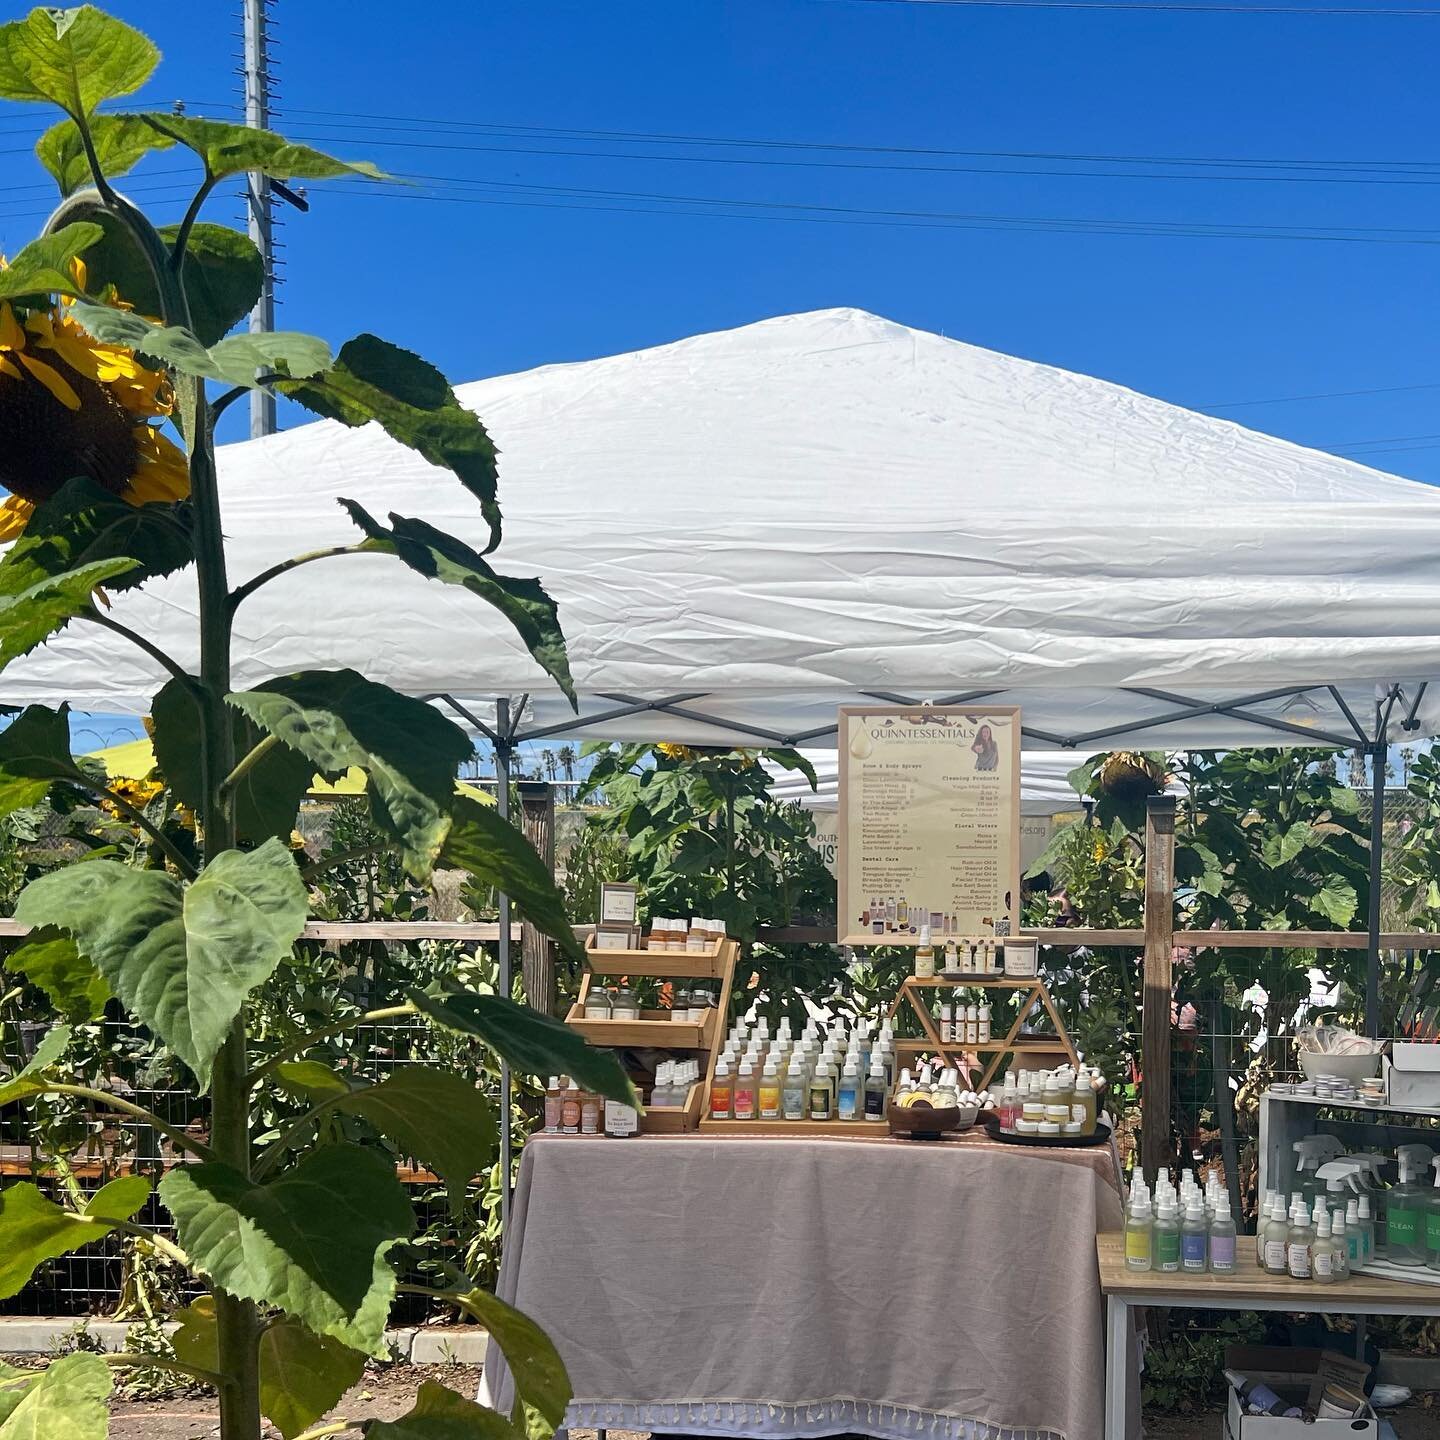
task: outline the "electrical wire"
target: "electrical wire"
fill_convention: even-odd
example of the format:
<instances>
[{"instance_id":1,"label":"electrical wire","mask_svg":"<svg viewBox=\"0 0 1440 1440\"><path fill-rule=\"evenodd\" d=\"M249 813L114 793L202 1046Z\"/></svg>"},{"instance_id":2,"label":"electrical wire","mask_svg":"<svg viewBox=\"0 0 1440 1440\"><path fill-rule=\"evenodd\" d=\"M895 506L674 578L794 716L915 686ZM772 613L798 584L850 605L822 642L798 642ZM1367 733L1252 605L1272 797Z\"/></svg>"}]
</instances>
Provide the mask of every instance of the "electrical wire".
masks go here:
<instances>
[{"instance_id":1,"label":"electrical wire","mask_svg":"<svg viewBox=\"0 0 1440 1440\"><path fill-rule=\"evenodd\" d=\"M861 3L910 6L920 8L938 7L1059 10L1134 11L1215 14L1250 14L1307 17L1422 18L1440 15L1440 8L1364 7L1336 5L1290 5L1241 3L1231 0L1210 4L1197 0L826 0L826 3Z\"/></svg>"},{"instance_id":2,"label":"electrical wire","mask_svg":"<svg viewBox=\"0 0 1440 1440\"><path fill-rule=\"evenodd\" d=\"M1246 407L1387 394L1392 394L1440 388L1440 382L1424 382L1418 384L1288 396L1201 405L1197 408L1204 410L1220 410Z\"/></svg>"}]
</instances>

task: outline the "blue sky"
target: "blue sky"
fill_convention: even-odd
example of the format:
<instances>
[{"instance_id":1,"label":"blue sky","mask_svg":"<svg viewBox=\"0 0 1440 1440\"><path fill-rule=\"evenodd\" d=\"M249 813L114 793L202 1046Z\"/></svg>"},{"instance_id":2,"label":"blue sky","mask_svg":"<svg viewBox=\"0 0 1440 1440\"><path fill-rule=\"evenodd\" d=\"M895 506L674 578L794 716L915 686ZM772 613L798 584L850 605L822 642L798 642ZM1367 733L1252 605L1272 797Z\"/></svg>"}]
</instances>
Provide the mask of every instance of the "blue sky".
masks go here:
<instances>
[{"instance_id":1,"label":"blue sky","mask_svg":"<svg viewBox=\"0 0 1440 1440\"><path fill-rule=\"evenodd\" d=\"M447 177L408 191L311 187L312 213L286 216L280 324L340 339L367 328L422 351L458 380L630 349L790 311L850 304L975 343L1095 375L1324 448L1366 450L1372 464L1440 482L1440 337L1433 322L1440 283L1440 159L1433 100L1440 17L1057 9L851 0L553 0L424 7L277 1L280 129L349 158L373 158L392 172ZM108 7L152 32L166 56L146 98L224 117L236 100L237 0L196 0L172 9L126 2ZM0 109L0 249L15 251L40 223L48 196L24 147L41 126L38 110ZM173 219L174 152L146 162L133 188ZM1427 388L1217 410L1232 402L1421 386ZM655 134L797 144L750 146L631 139ZM987 218L902 223L893 211ZM1376 0L1370 8L1432 9L1424 0ZM1057 230L1054 219L1115 227L1112 232ZM224 195L212 218L239 218L238 200ZM1285 230L1346 239L1251 238ZM1316 8L1324 0L1269 0L1283 8ZM1114 233L1159 225L1175 234Z\"/></svg>"}]
</instances>

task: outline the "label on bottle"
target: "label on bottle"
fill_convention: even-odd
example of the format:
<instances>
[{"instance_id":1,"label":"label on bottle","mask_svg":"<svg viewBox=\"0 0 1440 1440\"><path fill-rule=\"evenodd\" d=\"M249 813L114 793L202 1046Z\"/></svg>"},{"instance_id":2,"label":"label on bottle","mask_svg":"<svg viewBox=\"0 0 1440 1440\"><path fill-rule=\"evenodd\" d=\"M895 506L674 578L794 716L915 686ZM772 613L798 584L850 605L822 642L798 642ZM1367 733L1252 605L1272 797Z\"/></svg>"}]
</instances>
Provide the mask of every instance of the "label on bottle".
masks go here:
<instances>
[{"instance_id":1,"label":"label on bottle","mask_svg":"<svg viewBox=\"0 0 1440 1440\"><path fill-rule=\"evenodd\" d=\"M1326 1279L1333 1278L1334 1270L1334 1264L1333 1251L1327 1246L1316 1246L1312 1256L1312 1262L1315 1279Z\"/></svg>"},{"instance_id":2,"label":"label on bottle","mask_svg":"<svg viewBox=\"0 0 1440 1440\"><path fill-rule=\"evenodd\" d=\"M563 1104L560 1095L546 1095L544 1103L544 1129L546 1133L560 1133L562 1126L562 1116Z\"/></svg>"},{"instance_id":3,"label":"label on bottle","mask_svg":"<svg viewBox=\"0 0 1440 1440\"><path fill-rule=\"evenodd\" d=\"M802 1087L797 1086L792 1088L786 1088L783 1092L782 1099L783 1119L797 1121L804 1119L805 1097Z\"/></svg>"},{"instance_id":4,"label":"label on bottle","mask_svg":"<svg viewBox=\"0 0 1440 1440\"><path fill-rule=\"evenodd\" d=\"M809 1111L811 1120L829 1120L831 1116L831 1095L828 1085L823 1084L810 1087Z\"/></svg>"},{"instance_id":5,"label":"label on bottle","mask_svg":"<svg viewBox=\"0 0 1440 1440\"><path fill-rule=\"evenodd\" d=\"M710 1095L710 1108L712 1118L721 1119L726 1119L730 1117L732 1094L730 1084L712 1083Z\"/></svg>"},{"instance_id":6,"label":"label on bottle","mask_svg":"<svg viewBox=\"0 0 1440 1440\"><path fill-rule=\"evenodd\" d=\"M1288 1272L1292 1278L1305 1279L1310 1278L1310 1247L1308 1243L1292 1242L1287 1245L1287 1256Z\"/></svg>"},{"instance_id":7,"label":"label on bottle","mask_svg":"<svg viewBox=\"0 0 1440 1440\"><path fill-rule=\"evenodd\" d=\"M1264 1264L1266 1269L1274 1273L1283 1273L1288 1267L1286 1242L1279 1240L1267 1240L1264 1247Z\"/></svg>"},{"instance_id":8,"label":"label on bottle","mask_svg":"<svg viewBox=\"0 0 1440 1440\"><path fill-rule=\"evenodd\" d=\"M562 1104L562 1129L564 1133L574 1134L578 1133L581 1115L579 1102L577 1098L566 1098Z\"/></svg>"},{"instance_id":9,"label":"label on bottle","mask_svg":"<svg viewBox=\"0 0 1440 1440\"><path fill-rule=\"evenodd\" d=\"M885 1106L885 1092L881 1089L867 1090L864 1103L865 1109L864 1113L867 1120L880 1120L884 1118Z\"/></svg>"},{"instance_id":10,"label":"label on bottle","mask_svg":"<svg viewBox=\"0 0 1440 1440\"><path fill-rule=\"evenodd\" d=\"M1172 1230L1157 1230L1154 1235L1154 1249L1157 1268L1163 1273L1174 1273L1180 1271L1181 1261L1181 1249L1179 1232Z\"/></svg>"},{"instance_id":11,"label":"label on bottle","mask_svg":"<svg viewBox=\"0 0 1440 1440\"><path fill-rule=\"evenodd\" d=\"M1151 1232L1147 1225L1137 1225L1127 1228L1125 1235L1125 1255L1127 1264L1143 1264L1148 1266L1152 1258Z\"/></svg>"},{"instance_id":12,"label":"label on bottle","mask_svg":"<svg viewBox=\"0 0 1440 1440\"><path fill-rule=\"evenodd\" d=\"M1231 1233L1210 1236L1210 1265L1213 1272L1220 1273L1234 1272L1236 1266L1236 1237Z\"/></svg>"},{"instance_id":13,"label":"label on bottle","mask_svg":"<svg viewBox=\"0 0 1440 1440\"><path fill-rule=\"evenodd\" d=\"M780 1115L780 1093L779 1088L766 1085L760 1088L759 1095L759 1113L761 1119L778 1119Z\"/></svg>"},{"instance_id":14,"label":"label on bottle","mask_svg":"<svg viewBox=\"0 0 1440 1440\"><path fill-rule=\"evenodd\" d=\"M1348 1257L1352 1263L1360 1262L1361 1236L1356 1232L1346 1232Z\"/></svg>"},{"instance_id":15,"label":"label on bottle","mask_svg":"<svg viewBox=\"0 0 1440 1440\"><path fill-rule=\"evenodd\" d=\"M601 1116L600 1105L598 1099L587 1099L581 1102L580 1111L580 1134L585 1135L597 1135L600 1131Z\"/></svg>"},{"instance_id":16,"label":"label on bottle","mask_svg":"<svg viewBox=\"0 0 1440 1440\"><path fill-rule=\"evenodd\" d=\"M1204 1232L1192 1233L1182 1233L1181 1241L1182 1266L1185 1271L1193 1273L1203 1273L1207 1267L1207 1237Z\"/></svg>"},{"instance_id":17,"label":"label on bottle","mask_svg":"<svg viewBox=\"0 0 1440 1440\"><path fill-rule=\"evenodd\" d=\"M1388 1211L1387 1244L1391 1247L1417 1247L1419 1242L1420 1228L1420 1211L1411 1209L1396 1209L1393 1205Z\"/></svg>"},{"instance_id":18,"label":"label on bottle","mask_svg":"<svg viewBox=\"0 0 1440 1440\"><path fill-rule=\"evenodd\" d=\"M857 1090L852 1087L843 1087L839 1090L837 1111L839 1120L852 1120L856 1119L857 1101Z\"/></svg>"},{"instance_id":19,"label":"label on bottle","mask_svg":"<svg viewBox=\"0 0 1440 1440\"><path fill-rule=\"evenodd\" d=\"M1086 1106L1082 1103L1076 1103L1071 1108L1071 1116L1073 1122L1083 1124L1087 1121L1088 1113Z\"/></svg>"},{"instance_id":20,"label":"label on bottle","mask_svg":"<svg viewBox=\"0 0 1440 1440\"><path fill-rule=\"evenodd\" d=\"M635 1108L622 1102L605 1100L604 1120L605 1134L611 1137L625 1137L637 1133L639 1126L639 1115Z\"/></svg>"},{"instance_id":21,"label":"label on bottle","mask_svg":"<svg viewBox=\"0 0 1440 1440\"><path fill-rule=\"evenodd\" d=\"M736 1086L734 1090L734 1118L748 1120L753 1119L755 1114L755 1094L753 1089Z\"/></svg>"},{"instance_id":22,"label":"label on bottle","mask_svg":"<svg viewBox=\"0 0 1440 1440\"><path fill-rule=\"evenodd\" d=\"M1426 1215L1425 1229L1427 1250L1440 1251L1440 1211L1432 1211Z\"/></svg>"}]
</instances>

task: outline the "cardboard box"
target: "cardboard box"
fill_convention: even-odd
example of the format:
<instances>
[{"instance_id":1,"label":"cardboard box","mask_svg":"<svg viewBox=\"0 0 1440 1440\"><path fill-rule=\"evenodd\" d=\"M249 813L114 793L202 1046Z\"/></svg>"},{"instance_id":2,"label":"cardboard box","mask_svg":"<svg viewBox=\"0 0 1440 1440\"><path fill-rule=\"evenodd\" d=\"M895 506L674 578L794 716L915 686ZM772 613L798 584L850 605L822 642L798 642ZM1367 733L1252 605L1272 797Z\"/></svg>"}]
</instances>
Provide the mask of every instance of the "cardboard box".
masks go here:
<instances>
[{"instance_id":1,"label":"cardboard box","mask_svg":"<svg viewBox=\"0 0 1440 1440\"><path fill-rule=\"evenodd\" d=\"M1284 1399L1312 1414L1326 1385L1333 1381L1359 1392L1369 1373L1369 1367L1334 1351L1301 1348L1258 1346L1227 1346L1225 1353L1225 1367L1262 1382ZM1339 1436L1377 1439L1378 1421L1368 1404L1360 1417L1322 1420L1243 1413L1238 1394L1232 1388L1227 1401L1226 1440L1328 1440L1339 1440Z\"/></svg>"},{"instance_id":2,"label":"cardboard box","mask_svg":"<svg viewBox=\"0 0 1440 1440\"><path fill-rule=\"evenodd\" d=\"M1414 1106L1422 1108L1440 1108L1440 1044L1394 1041L1384 1062L1388 1102L1392 1106Z\"/></svg>"}]
</instances>

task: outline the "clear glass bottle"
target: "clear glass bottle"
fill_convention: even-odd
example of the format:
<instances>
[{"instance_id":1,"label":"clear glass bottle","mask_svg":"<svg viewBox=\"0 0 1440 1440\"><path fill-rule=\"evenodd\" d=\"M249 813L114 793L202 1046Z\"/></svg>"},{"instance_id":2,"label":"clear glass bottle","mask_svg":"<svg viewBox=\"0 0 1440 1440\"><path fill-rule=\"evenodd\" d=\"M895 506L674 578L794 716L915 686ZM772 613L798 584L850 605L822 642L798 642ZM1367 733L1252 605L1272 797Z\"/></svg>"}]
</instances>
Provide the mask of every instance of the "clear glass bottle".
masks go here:
<instances>
[{"instance_id":1,"label":"clear glass bottle","mask_svg":"<svg viewBox=\"0 0 1440 1440\"><path fill-rule=\"evenodd\" d=\"M847 1058L839 1079L836 1110L837 1118L843 1121L853 1121L859 1118L861 1107L863 1103L863 1095L857 1058Z\"/></svg>"},{"instance_id":2,"label":"clear glass bottle","mask_svg":"<svg viewBox=\"0 0 1440 1440\"><path fill-rule=\"evenodd\" d=\"M805 1119L807 1096L807 1084L803 1055L798 1051L793 1054L788 1066L781 1094L782 1115L785 1121L801 1121Z\"/></svg>"},{"instance_id":3,"label":"clear glass bottle","mask_svg":"<svg viewBox=\"0 0 1440 1440\"><path fill-rule=\"evenodd\" d=\"M884 1122L887 1118L887 1102L888 1090L883 1063L878 1057L871 1062L864 1089L864 1104L863 1119L870 1122Z\"/></svg>"},{"instance_id":4,"label":"clear glass bottle","mask_svg":"<svg viewBox=\"0 0 1440 1440\"><path fill-rule=\"evenodd\" d=\"M1315 1233L1309 1222L1309 1216L1302 1199L1292 1207L1287 1235L1287 1271L1293 1279L1309 1279L1311 1274L1311 1252L1315 1238Z\"/></svg>"},{"instance_id":5,"label":"clear glass bottle","mask_svg":"<svg viewBox=\"0 0 1440 1440\"><path fill-rule=\"evenodd\" d=\"M1286 1216L1283 1196L1277 1193L1273 1199L1270 1212L1270 1218L1265 1228L1265 1238L1263 1266L1268 1275L1288 1275L1288 1253L1289 1227Z\"/></svg>"},{"instance_id":6,"label":"clear glass bottle","mask_svg":"<svg viewBox=\"0 0 1440 1440\"><path fill-rule=\"evenodd\" d=\"M1209 1229L1205 1215L1203 1203L1193 1191L1184 1213L1181 1229L1181 1255L1183 1272L1189 1274L1205 1274L1208 1269L1208 1251Z\"/></svg>"},{"instance_id":7,"label":"clear glass bottle","mask_svg":"<svg viewBox=\"0 0 1440 1440\"><path fill-rule=\"evenodd\" d=\"M1364 1236L1357 1198L1350 1198L1346 1204L1345 1227L1349 1267L1352 1272L1358 1269L1365 1263L1364 1250Z\"/></svg>"},{"instance_id":8,"label":"clear glass bottle","mask_svg":"<svg viewBox=\"0 0 1440 1440\"><path fill-rule=\"evenodd\" d=\"M1152 1229L1153 1239L1154 1269L1162 1273L1176 1274L1181 1271L1181 1243L1180 1226L1170 1192L1159 1198Z\"/></svg>"},{"instance_id":9,"label":"clear glass bottle","mask_svg":"<svg viewBox=\"0 0 1440 1440\"><path fill-rule=\"evenodd\" d=\"M772 1121L780 1119L781 1109L781 1083L776 1062L772 1059L767 1059L763 1069L758 1089L758 1113L760 1119Z\"/></svg>"},{"instance_id":10,"label":"clear glass bottle","mask_svg":"<svg viewBox=\"0 0 1440 1440\"><path fill-rule=\"evenodd\" d=\"M1342 1204L1333 1211L1331 1219L1331 1235L1334 1254L1333 1268L1335 1281L1340 1282L1350 1279L1349 1240L1346 1211Z\"/></svg>"},{"instance_id":11,"label":"clear glass bottle","mask_svg":"<svg viewBox=\"0 0 1440 1440\"><path fill-rule=\"evenodd\" d=\"M1368 1264L1371 1260L1377 1258L1377 1242L1376 1225L1369 1196L1361 1195L1358 1206L1361 1238L1362 1263Z\"/></svg>"},{"instance_id":12,"label":"clear glass bottle","mask_svg":"<svg viewBox=\"0 0 1440 1440\"><path fill-rule=\"evenodd\" d=\"M808 1104L809 1120L814 1121L828 1121L833 1118L835 1098L832 1087L833 1075L828 1061L821 1059L808 1088L809 1099Z\"/></svg>"},{"instance_id":13,"label":"clear glass bottle","mask_svg":"<svg viewBox=\"0 0 1440 1440\"><path fill-rule=\"evenodd\" d=\"M712 1119L725 1120L732 1118L733 1094L730 1065L723 1057L717 1064L710 1088L710 1115Z\"/></svg>"},{"instance_id":14,"label":"clear glass bottle","mask_svg":"<svg viewBox=\"0 0 1440 1440\"><path fill-rule=\"evenodd\" d=\"M1313 1280L1322 1286L1335 1283L1335 1248L1332 1236L1328 1210L1321 1200L1320 1205L1321 1212L1315 1222L1315 1237L1311 1246L1310 1270Z\"/></svg>"},{"instance_id":15,"label":"clear glass bottle","mask_svg":"<svg viewBox=\"0 0 1440 1440\"><path fill-rule=\"evenodd\" d=\"M1440 1155L1431 1162L1435 1172L1434 1187L1429 1194L1425 1220L1425 1242L1428 1269L1440 1271Z\"/></svg>"},{"instance_id":16,"label":"clear glass bottle","mask_svg":"<svg viewBox=\"0 0 1440 1440\"><path fill-rule=\"evenodd\" d=\"M638 1020L640 1016L640 1007L635 993L628 983L622 983L611 992L611 1018L615 1020Z\"/></svg>"},{"instance_id":17,"label":"clear glass bottle","mask_svg":"<svg viewBox=\"0 0 1440 1440\"><path fill-rule=\"evenodd\" d=\"M738 1121L754 1121L756 1113L756 1090L754 1070L751 1060L748 1056L742 1059L733 1088L733 1118Z\"/></svg>"},{"instance_id":18,"label":"clear glass bottle","mask_svg":"<svg viewBox=\"0 0 1440 1440\"><path fill-rule=\"evenodd\" d=\"M1391 1263L1407 1267L1425 1266L1427 1260L1425 1240L1427 1214L1429 1209L1429 1187L1420 1182L1421 1164L1428 1168L1434 1154L1428 1147L1416 1144L1400 1146L1397 1150L1400 1181L1388 1193L1386 1199L1386 1224L1387 1258Z\"/></svg>"},{"instance_id":19,"label":"clear glass bottle","mask_svg":"<svg viewBox=\"0 0 1440 1440\"><path fill-rule=\"evenodd\" d=\"M613 1017L610 998L603 986L592 985L587 994L583 1012L584 1018L588 1020L608 1020Z\"/></svg>"},{"instance_id":20,"label":"clear glass bottle","mask_svg":"<svg viewBox=\"0 0 1440 1440\"><path fill-rule=\"evenodd\" d=\"M549 1079L544 1098L544 1133L557 1134L561 1132L563 1099L562 1095L560 1077L551 1075Z\"/></svg>"}]
</instances>

